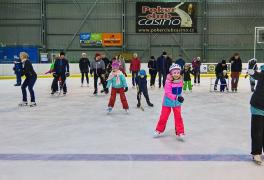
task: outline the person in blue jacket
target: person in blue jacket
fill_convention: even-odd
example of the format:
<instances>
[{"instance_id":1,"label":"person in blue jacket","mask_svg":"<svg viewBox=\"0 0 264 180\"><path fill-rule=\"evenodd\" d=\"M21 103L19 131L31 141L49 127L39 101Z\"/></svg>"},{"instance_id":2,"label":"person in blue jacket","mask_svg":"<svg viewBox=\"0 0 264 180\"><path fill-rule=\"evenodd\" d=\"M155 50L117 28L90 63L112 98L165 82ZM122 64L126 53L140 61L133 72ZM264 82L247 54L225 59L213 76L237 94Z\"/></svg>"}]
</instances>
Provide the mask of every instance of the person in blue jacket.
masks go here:
<instances>
[{"instance_id":1,"label":"person in blue jacket","mask_svg":"<svg viewBox=\"0 0 264 180\"><path fill-rule=\"evenodd\" d=\"M54 94L57 90L58 92L58 83L60 77L61 82L61 86L63 86L59 88L63 88L63 94L65 95L67 93L66 78L67 77L69 77L69 63L67 59L65 57L65 53L63 52L61 52L59 58L55 60L54 67L54 71L53 76L54 78L52 84L52 90L51 94Z\"/></svg>"},{"instance_id":2,"label":"person in blue jacket","mask_svg":"<svg viewBox=\"0 0 264 180\"><path fill-rule=\"evenodd\" d=\"M19 57L15 56L14 57L14 65L13 69L16 76L16 84L13 85L16 86L20 86L22 81L21 77L22 75L22 63Z\"/></svg>"},{"instance_id":3,"label":"person in blue jacket","mask_svg":"<svg viewBox=\"0 0 264 180\"><path fill-rule=\"evenodd\" d=\"M138 76L136 78L136 82L138 90L137 95L138 104L137 105L138 109L141 105L141 98L142 92L144 96L148 105L148 106L152 107L154 106L150 101L148 93L147 84L147 78L146 71L144 70L140 70Z\"/></svg>"},{"instance_id":4,"label":"person in blue jacket","mask_svg":"<svg viewBox=\"0 0 264 180\"><path fill-rule=\"evenodd\" d=\"M159 77L159 88L161 88L161 79L163 79L163 88L165 85L166 80L167 76L168 72L169 74L169 69L172 64L172 61L170 57L168 57L167 53L164 51L161 56L157 59L157 70Z\"/></svg>"}]
</instances>

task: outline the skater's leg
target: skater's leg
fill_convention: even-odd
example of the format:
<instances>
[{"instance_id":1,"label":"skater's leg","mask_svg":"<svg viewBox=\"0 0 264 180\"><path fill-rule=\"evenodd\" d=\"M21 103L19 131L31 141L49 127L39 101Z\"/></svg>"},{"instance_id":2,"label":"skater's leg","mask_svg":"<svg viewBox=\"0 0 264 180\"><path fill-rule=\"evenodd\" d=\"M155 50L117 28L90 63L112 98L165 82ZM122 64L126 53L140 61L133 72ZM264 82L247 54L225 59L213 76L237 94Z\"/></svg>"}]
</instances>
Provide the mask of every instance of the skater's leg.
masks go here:
<instances>
[{"instance_id":1,"label":"skater's leg","mask_svg":"<svg viewBox=\"0 0 264 180\"><path fill-rule=\"evenodd\" d=\"M161 114L157 125L156 127L156 131L160 132L160 133L164 132L164 131L166 127L167 121L169 117L171 111L171 107L162 106Z\"/></svg>"},{"instance_id":2,"label":"skater's leg","mask_svg":"<svg viewBox=\"0 0 264 180\"><path fill-rule=\"evenodd\" d=\"M28 89L30 93L31 98L31 102L35 102L35 94L33 88L37 79L38 78L31 78L28 84Z\"/></svg>"},{"instance_id":3,"label":"skater's leg","mask_svg":"<svg viewBox=\"0 0 264 180\"><path fill-rule=\"evenodd\" d=\"M161 80L162 76L161 72L158 72L158 74L159 78L158 76L159 82L159 89L161 86Z\"/></svg>"},{"instance_id":4,"label":"skater's leg","mask_svg":"<svg viewBox=\"0 0 264 180\"><path fill-rule=\"evenodd\" d=\"M123 107L123 109L129 109L128 103L126 98L125 93L123 88L120 88L119 90L121 102Z\"/></svg>"},{"instance_id":5,"label":"skater's leg","mask_svg":"<svg viewBox=\"0 0 264 180\"><path fill-rule=\"evenodd\" d=\"M165 86L166 78L167 78L167 74L165 73L163 73L163 88Z\"/></svg>"},{"instance_id":6,"label":"skater's leg","mask_svg":"<svg viewBox=\"0 0 264 180\"><path fill-rule=\"evenodd\" d=\"M104 76L106 75L102 74L100 76L100 80L102 84L104 91L106 90L106 84L105 77Z\"/></svg>"},{"instance_id":7,"label":"skater's leg","mask_svg":"<svg viewBox=\"0 0 264 180\"><path fill-rule=\"evenodd\" d=\"M157 76L157 72L155 71L153 75L153 86L155 86L156 76Z\"/></svg>"},{"instance_id":8,"label":"skater's leg","mask_svg":"<svg viewBox=\"0 0 264 180\"><path fill-rule=\"evenodd\" d=\"M87 84L89 84L89 80L88 73L87 71L85 74Z\"/></svg>"},{"instance_id":9,"label":"skater's leg","mask_svg":"<svg viewBox=\"0 0 264 180\"><path fill-rule=\"evenodd\" d=\"M22 97L23 97L22 99L25 103L27 100L27 93L26 89L28 85L29 81L29 78L26 78L23 83L21 87L22 93Z\"/></svg>"},{"instance_id":10,"label":"skater's leg","mask_svg":"<svg viewBox=\"0 0 264 180\"><path fill-rule=\"evenodd\" d=\"M51 88L52 92L54 92L58 91L58 78L60 77L54 77L53 81L52 82Z\"/></svg>"},{"instance_id":11,"label":"skater's leg","mask_svg":"<svg viewBox=\"0 0 264 180\"><path fill-rule=\"evenodd\" d=\"M216 76L215 85L214 86L214 90L217 90L217 86L220 79L219 76Z\"/></svg>"},{"instance_id":12,"label":"skater's leg","mask_svg":"<svg viewBox=\"0 0 264 180\"><path fill-rule=\"evenodd\" d=\"M189 81L184 81L184 83L183 90L186 91L187 89L187 82Z\"/></svg>"},{"instance_id":13,"label":"skater's leg","mask_svg":"<svg viewBox=\"0 0 264 180\"><path fill-rule=\"evenodd\" d=\"M231 88L233 92L235 88L235 75L234 74L236 73L232 72L231 73Z\"/></svg>"},{"instance_id":14,"label":"skater's leg","mask_svg":"<svg viewBox=\"0 0 264 180\"><path fill-rule=\"evenodd\" d=\"M97 74L94 74L94 88L95 92L98 92L97 83L98 82L98 78Z\"/></svg>"},{"instance_id":15,"label":"skater's leg","mask_svg":"<svg viewBox=\"0 0 264 180\"><path fill-rule=\"evenodd\" d=\"M197 80L196 82L197 76L197 72L195 70L194 75L194 84L196 84Z\"/></svg>"},{"instance_id":16,"label":"skater's leg","mask_svg":"<svg viewBox=\"0 0 264 180\"><path fill-rule=\"evenodd\" d=\"M81 84L83 84L84 78L84 72L81 72Z\"/></svg>"},{"instance_id":17,"label":"skater's leg","mask_svg":"<svg viewBox=\"0 0 264 180\"><path fill-rule=\"evenodd\" d=\"M183 120L181 114L181 108L180 106L178 107L174 107L173 110L174 114L175 126L176 135L184 134L184 127Z\"/></svg>"},{"instance_id":18,"label":"skater's leg","mask_svg":"<svg viewBox=\"0 0 264 180\"><path fill-rule=\"evenodd\" d=\"M135 72L132 71L132 84L134 88L135 85Z\"/></svg>"},{"instance_id":19,"label":"skater's leg","mask_svg":"<svg viewBox=\"0 0 264 180\"><path fill-rule=\"evenodd\" d=\"M61 82L64 94L65 93L67 92L66 78L66 76L65 75L61 75Z\"/></svg>"},{"instance_id":20,"label":"skater's leg","mask_svg":"<svg viewBox=\"0 0 264 180\"><path fill-rule=\"evenodd\" d=\"M200 71L199 71L197 76L198 80L198 84L200 84Z\"/></svg>"},{"instance_id":21,"label":"skater's leg","mask_svg":"<svg viewBox=\"0 0 264 180\"><path fill-rule=\"evenodd\" d=\"M108 107L112 107L113 108L115 103L117 90L116 88L112 88L111 93L110 99L109 100Z\"/></svg>"},{"instance_id":22,"label":"skater's leg","mask_svg":"<svg viewBox=\"0 0 264 180\"><path fill-rule=\"evenodd\" d=\"M21 77L21 71L17 72L16 75L17 85L21 85L22 80Z\"/></svg>"},{"instance_id":23,"label":"skater's leg","mask_svg":"<svg viewBox=\"0 0 264 180\"><path fill-rule=\"evenodd\" d=\"M187 82L189 90L192 91L192 82L190 81Z\"/></svg>"},{"instance_id":24,"label":"skater's leg","mask_svg":"<svg viewBox=\"0 0 264 180\"><path fill-rule=\"evenodd\" d=\"M252 149L251 154L254 155L260 155L262 154L264 138L263 136L264 134L264 116L254 115L252 115L251 124L251 133L252 145Z\"/></svg>"}]
</instances>

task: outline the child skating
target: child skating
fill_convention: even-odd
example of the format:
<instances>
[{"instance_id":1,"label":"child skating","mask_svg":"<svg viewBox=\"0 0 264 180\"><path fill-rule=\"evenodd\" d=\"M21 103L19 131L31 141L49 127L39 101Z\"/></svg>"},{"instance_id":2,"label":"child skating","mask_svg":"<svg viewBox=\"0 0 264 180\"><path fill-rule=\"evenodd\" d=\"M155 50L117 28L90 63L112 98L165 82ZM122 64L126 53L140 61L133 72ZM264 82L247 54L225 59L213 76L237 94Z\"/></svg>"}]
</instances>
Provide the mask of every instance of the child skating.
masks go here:
<instances>
[{"instance_id":1,"label":"child skating","mask_svg":"<svg viewBox=\"0 0 264 180\"><path fill-rule=\"evenodd\" d=\"M256 80L258 81L254 92L252 96L250 101L251 109L251 135L252 143L251 152L254 163L255 162L259 165L261 165L263 161L261 155L262 157L262 153L264 150L264 65L260 66L261 72L257 72L256 70L252 69L248 69L248 74Z\"/></svg>"},{"instance_id":2,"label":"child skating","mask_svg":"<svg viewBox=\"0 0 264 180\"><path fill-rule=\"evenodd\" d=\"M154 136L155 138L160 136L165 130L168 119L172 109L174 113L175 127L176 135L179 140L183 140L185 134L183 120L181 114L181 104L183 103L184 99L181 94L182 92L183 82L181 74L181 68L180 66L176 64L172 64L172 65L169 69L169 73L166 80L164 90L165 91L161 113L156 129Z\"/></svg>"},{"instance_id":3,"label":"child skating","mask_svg":"<svg viewBox=\"0 0 264 180\"><path fill-rule=\"evenodd\" d=\"M183 89L185 93L188 89L190 92L192 92L192 88L193 86L191 80L191 74L194 75L194 74L191 69L191 66L189 64L186 64L185 63L184 68L182 72L184 81L184 84Z\"/></svg>"},{"instance_id":4,"label":"child skating","mask_svg":"<svg viewBox=\"0 0 264 180\"><path fill-rule=\"evenodd\" d=\"M220 79L220 84L221 82L220 87L220 92L225 92L226 89L228 92L228 85L227 81L229 77L228 78L227 72L228 71L224 70Z\"/></svg>"},{"instance_id":5,"label":"child skating","mask_svg":"<svg viewBox=\"0 0 264 180\"><path fill-rule=\"evenodd\" d=\"M112 87L111 94L108 105L108 110L107 108L108 113L112 112L115 102L117 93L121 94L120 95L121 102L124 110L125 110L127 114L129 108L127 100L125 94L128 90L128 88L124 74L118 69L120 69L120 65L119 62L115 61L113 61L112 66L112 72L109 77L107 81L107 92L111 85Z\"/></svg>"},{"instance_id":6,"label":"child skating","mask_svg":"<svg viewBox=\"0 0 264 180\"><path fill-rule=\"evenodd\" d=\"M153 105L150 101L148 93L147 84L147 78L146 71L144 70L140 70L138 76L136 78L137 90L138 88L137 96L138 104L137 102L137 107L142 109L143 110L144 110L141 105L141 100L142 92L144 96L148 105L148 106L153 107Z\"/></svg>"}]
</instances>

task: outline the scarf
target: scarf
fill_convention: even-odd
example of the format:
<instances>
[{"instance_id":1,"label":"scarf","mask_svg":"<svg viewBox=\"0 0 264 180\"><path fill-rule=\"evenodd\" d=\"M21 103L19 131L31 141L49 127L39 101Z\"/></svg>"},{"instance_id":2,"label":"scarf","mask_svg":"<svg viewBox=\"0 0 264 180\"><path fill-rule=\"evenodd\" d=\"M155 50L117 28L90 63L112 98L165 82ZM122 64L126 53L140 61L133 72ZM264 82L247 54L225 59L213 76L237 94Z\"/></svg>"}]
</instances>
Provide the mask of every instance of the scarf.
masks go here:
<instances>
[{"instance_id":1,"label":"scarf","mask_svg":"<svg viewBox=\"0 0 264 180\"><path fill-rule=\"evenodd\" d=\"M120 75L123 73L119 70L115 72L112 71L111 74L110 74L108 79L107 80L107 81L112 80L115 76L116 78L116 85L120 85L121 80L120 82Z\"/></svg>"}]
</instances>

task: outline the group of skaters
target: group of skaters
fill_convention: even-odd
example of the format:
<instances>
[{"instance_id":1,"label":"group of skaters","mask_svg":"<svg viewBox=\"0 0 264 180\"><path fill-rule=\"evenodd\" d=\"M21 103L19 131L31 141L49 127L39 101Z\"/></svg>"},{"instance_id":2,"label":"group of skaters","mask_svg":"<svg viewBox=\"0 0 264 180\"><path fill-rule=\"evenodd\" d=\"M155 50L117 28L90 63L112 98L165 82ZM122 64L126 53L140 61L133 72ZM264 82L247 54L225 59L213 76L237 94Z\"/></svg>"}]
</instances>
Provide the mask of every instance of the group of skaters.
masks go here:
<instances>
[{"instance_id":1,"label":"group of skaters","mask_svg":"<svg viewBox=\"0 0 264 180\"><path fill-rule=\"evenodd\" d=\"M199 57L193 59L192 64L186 64L181 56L174 64L171 59L164 51L161 56L155 59L152 55L148 63L150 77L150 86L155 87L155 80L157 73L159 76L159 87L164 86L164 95L162 105L161 113L155 130L154 137L160 137L165 130L168 119L172 109L174 114L175 126L175 132L178 139L183 141L185 134L183 120L181 114L181 106L184 101L182 94L183 91L192 90L191 78L190 74L195 75L194 83L200 85L200 70L201 62ZM85 53L83 53L79 63L80 69L82 75L81 82L82 87L85 75L87 84L89 86L89 80L88 73L94 76L94 94L98 94L98 78L103 88L102 93L108 94L111 87L111 93L107 109L107 112L110 113L114 106L117 94L119 94L124 111L128 112L129 108L127 99L125 94L129 90L126 82L125 63L121 55L117 56L110 60L103 55L96 53L94 59L90 62ZM251 107L251 127L252 149L251 153L254 161L258 164L262 164L262 159L261 155L264 149L264 64L258 69L256 59L251 59L248 64L247 76L249 76L253 94L250 101ZM37 79L37 75L30 61L27 53L21 52L19 58L21 62L14 64L17 65L21 63L19 74L26 77L22 84L19 80L16 85L21 85L22 95L22 101L18 106L25 106L29 105L31 107L36 106L35 97L33 88ZM149 106L153 107L149 97L147 85L147 76L146 71L141 69L141 61L135 52L131 61L129 70L132 74L132 80L133 88L137 88L137 98L138 102L137 107L141 107L141 94L143 94ZM65 57L65 53L61 52L59 57L55 61L47 73L52 73L54 78L51 87L51 95L60 89L66 94L67 92L66 79L70 74L69 62ZM232 77L231 87L232 91L236 92L239 79L242 69L242 63L239 54L237 53L230 59L231 67L231 79ZM217 83L227 77L227 65L225 59L216 65L216 78ZM28 89L32 100L28 104L26 87ZM255 81L257 81L257 85L255 87ZM221 88L227 88L225 85ZM223 85L227 83L223 81ZM60 82L58 86L58 81Z\"/></svg>"}]
</instances>

